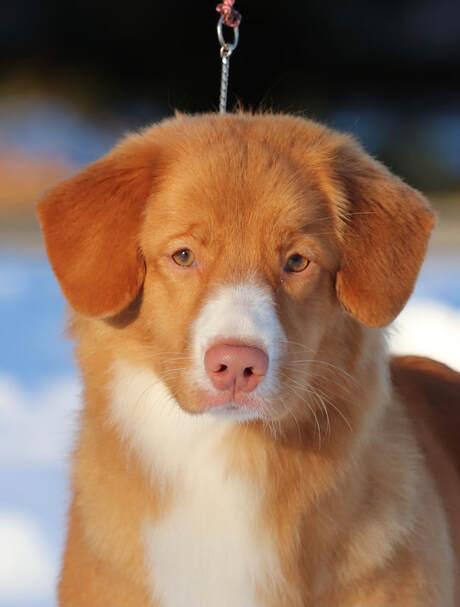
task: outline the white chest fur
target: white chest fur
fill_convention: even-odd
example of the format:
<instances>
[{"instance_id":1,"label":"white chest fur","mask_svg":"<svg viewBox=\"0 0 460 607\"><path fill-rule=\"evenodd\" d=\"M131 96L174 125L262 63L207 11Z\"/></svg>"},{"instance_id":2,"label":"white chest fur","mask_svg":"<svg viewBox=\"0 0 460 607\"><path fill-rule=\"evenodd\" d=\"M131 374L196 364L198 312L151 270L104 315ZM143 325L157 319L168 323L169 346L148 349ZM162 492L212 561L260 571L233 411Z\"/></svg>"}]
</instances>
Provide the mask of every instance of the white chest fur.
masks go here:
<instances>
[{"instance_id":1,"label":"white chest fur","mask_svg":"<svg viewBox=\"0 0 460 607\"><path fill-rule=\"evenodd\" d=\"M169 508L158 521L146 521L142 531L147 566L150 573L153 597L164 607L258 607L257 588L276 582L280 574L276 552L268 534L263 532L260 518L262 491L234 473L228 466L224 441L230 427L230 422L208 416L192 416L182 411L165 386L151 371L118 364L114 371L112 402L112 415L125 437L137 451L156 479L172 490L173 499Z\"/></svg>"}]
</instances>

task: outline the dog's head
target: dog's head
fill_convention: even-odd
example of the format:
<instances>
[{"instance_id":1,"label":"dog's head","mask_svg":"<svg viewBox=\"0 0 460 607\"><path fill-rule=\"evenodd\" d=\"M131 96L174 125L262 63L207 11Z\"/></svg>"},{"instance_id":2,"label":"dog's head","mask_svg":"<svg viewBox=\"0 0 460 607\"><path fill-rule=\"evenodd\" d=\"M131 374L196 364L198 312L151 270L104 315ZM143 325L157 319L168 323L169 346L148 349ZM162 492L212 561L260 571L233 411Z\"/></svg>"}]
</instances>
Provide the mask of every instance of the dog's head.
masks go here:
<instances>
[{"instance_id":1,"label":"dog's head","mask_svg":"<svg viewBox=\"0 0 460 607\"><path fill-rule=\"evenodd\" d=\"M361 327L384 327L400 312L413 288L434 220L425 199L365 153L353 139L303 119L272 115L180 117L127 138L108 155L50 192L38 207L49 257L66 297L79 318L101 334L103 326L108 349L139 357L165 382L183 409L195 412L206 411L244 418L282 415L287 409L281 403L286 393L299 400L308 390L310 376L314 375L315 363L336 364L334 350L347 348L347 338ZM127 353L120 352L121 335Z\"/></svg>"}]
</instances>

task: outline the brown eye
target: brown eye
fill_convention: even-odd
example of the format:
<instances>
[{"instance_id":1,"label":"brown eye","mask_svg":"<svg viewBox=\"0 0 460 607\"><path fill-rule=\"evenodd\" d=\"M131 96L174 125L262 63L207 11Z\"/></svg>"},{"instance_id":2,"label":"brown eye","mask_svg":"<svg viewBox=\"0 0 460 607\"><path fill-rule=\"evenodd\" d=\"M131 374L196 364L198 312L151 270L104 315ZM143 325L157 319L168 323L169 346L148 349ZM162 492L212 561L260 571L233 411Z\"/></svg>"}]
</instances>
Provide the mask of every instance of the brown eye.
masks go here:
<instances>
[{"instance_id":1,"label":"brown eye","mask_svg":"<svg viewBox=\"0 0 460 607\"><path fill-rule=\"evenodd\" d=\"M172 258L177 265L185 267L189 267L192 266L195 260L193 252L189 249L185 248L177 251L172 255Z\"/></svg>"},{"instance_id":2,"label":"brown eye","mask_svg":"<svg viewBox=\"0 0 460 607\"><path fill-rule=\"evenodd\" d=\"M287 259L284 271L289 273L294 272L301 272L306 269L310 262L307 258L297 253L292 255Z\"/></svg>"}]
</instances>

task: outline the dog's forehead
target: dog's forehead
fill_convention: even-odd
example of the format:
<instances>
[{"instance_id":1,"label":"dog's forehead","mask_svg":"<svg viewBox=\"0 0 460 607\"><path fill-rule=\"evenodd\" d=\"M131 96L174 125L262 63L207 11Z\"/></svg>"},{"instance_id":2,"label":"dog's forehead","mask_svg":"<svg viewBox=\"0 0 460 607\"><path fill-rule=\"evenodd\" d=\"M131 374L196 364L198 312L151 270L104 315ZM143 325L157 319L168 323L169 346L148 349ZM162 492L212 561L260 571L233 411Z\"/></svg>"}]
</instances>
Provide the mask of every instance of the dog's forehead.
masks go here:
<instances>
[{"instance_id":1,"label":"dog's forehead","mask_svg":"<svg viewBox=\"0 0 460 607\"><path fill-rule=\"evenodd\" d=\"M192 219L194 224L211 222L226 229L233 225L242 231L256 228L262 230L269 226L271 230L299 229L325 215L327 211L319 180L313 171L305 169L289 155L288 151L280 149L268 139L263 139L259 136L248 134L244 136L230 136L225 139L212 138L204 142L189 140L168 170L162 189L157 196L153 195L146 215L154 215L154 222L184 224Z\"/></svg>"}]
</instances>

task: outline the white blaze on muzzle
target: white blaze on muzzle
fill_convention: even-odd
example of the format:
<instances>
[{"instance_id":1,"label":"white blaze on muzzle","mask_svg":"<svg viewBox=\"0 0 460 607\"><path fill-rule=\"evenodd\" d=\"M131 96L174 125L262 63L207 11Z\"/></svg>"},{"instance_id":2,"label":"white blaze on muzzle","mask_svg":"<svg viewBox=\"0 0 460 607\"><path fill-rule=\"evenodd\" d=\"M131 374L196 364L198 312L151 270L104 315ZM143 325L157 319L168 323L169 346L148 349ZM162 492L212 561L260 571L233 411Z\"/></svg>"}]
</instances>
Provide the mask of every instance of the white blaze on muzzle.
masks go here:
<instances>
[{"instance_id":1,"label":"white blaze on muzzle","mask_svg":"<svg viewBox=\"0 0 460 607\"><path fill-rule=\"evenodd\" d=\"M208 298L192 326L191 337L193 364L191 374L193 383L201 389L211 393L215 390L206 374L204 365L205 355L208 349L217 343L239 343L245 345L258 347L266 353L269 359L268 370L263 380L253 393L254 398L267 398L277 390L279 382L278 377L279 365L285 346L286 337L279 321L271 293L259 286L248 283L241 283L222 287Z\"/></svg>"}]
</instances>

